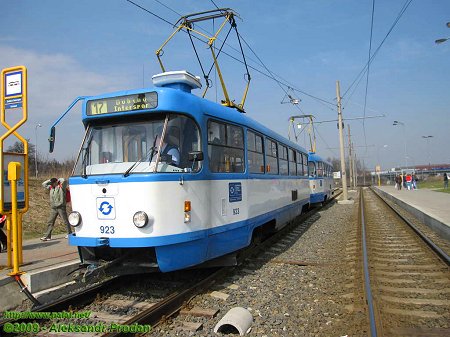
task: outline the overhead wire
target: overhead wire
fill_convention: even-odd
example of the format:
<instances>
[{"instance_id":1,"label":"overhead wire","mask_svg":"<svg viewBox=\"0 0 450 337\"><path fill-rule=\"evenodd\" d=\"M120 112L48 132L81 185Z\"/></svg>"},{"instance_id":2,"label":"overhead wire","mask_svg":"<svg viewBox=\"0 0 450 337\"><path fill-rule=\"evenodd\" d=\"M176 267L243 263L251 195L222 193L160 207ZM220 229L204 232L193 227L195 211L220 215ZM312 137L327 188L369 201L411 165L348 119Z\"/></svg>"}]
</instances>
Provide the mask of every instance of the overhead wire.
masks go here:
<instances>
[{"instance_id":1,"label":"overhead wire","mask_svg":"<svg viewBox=\"0 0 450 337\"><path fill-rule=\"evenodd\" d=\"M317 127L315 125L314 127L315 131L319 136L322 141L323 141L326 146L330 151L331 152L332 152L335 157L339 158L340 156L335 153L328 144L319 132Z\"/></svg>"},{"instance_id":2,"label":"overhead wire","mask_svg":"<svg viewBox=\"0 0 450 337\"><path fill-rule=\"evenodd\" d=\"M268 67L264 64L260 58L256 53L245 40L242 36L242 35L238 33L238 38L241 37L245 44L251 51L258 60L259 62L265 69L270 75L269 77L276 82L280 87L283 85L287 87L287 89L291 89L295 91L299 92L309 97L317 100L320 102L329 104L334 105L334 103L327 101L316 96L312 95L294 87L290 84L283 83L276 79L276 77L282 78L284 82L288 82L281 77L281 76L276 74L268 69ZM216 8L216 9L220 9L213 0L210 0L212 3ZM287 91L283 87L282 89L286 94L287 96ZM257 62L250 58L248 58L254 62ZM241 49L242 51L242 47L241 45ZM232 46L227 45L230 47Z\"/></svg>"},{"instance_id":3,"label":"overhead wire","mask_svg":"<svg viewBox=\"0 0 450 337\"><path fill-rule=\"evenodd\" d=\"M286 83L286 80L283 79L284 82L275 79L274 77L282 78L281 76L271 72L268 74L262 71L254 66L247 64L248 68L270 79L275 80L280 86L280 84L288 88L290 87L294 90L320 102L335 106L335 103L331 102L308 93L291 85ZM132 4L150 14L173 27L176 25L165 19L151 11L140 5L131 0L125 0ZM223 54L240 63L245 66L245 62L226 52L222 50L222 54ZM153 0L176 14L182 16L178 12L166 5L157 0ZM202 39L197 36L192 36L196 39L206 44L209 42ZM225 44L236 52L240 52L239 50L228 44ZM250 58L248 59L256 63L256 61ZM215 2L214 5L218 8ZM242 35L239 36L242 38Z\"/></svg>"},{"instance_id":4,"label":"overhead wire","mask_svg":"<svg viewBox=\"0 0 450 337\"><path fill-rule=\"evenodd\" d=\"M149 10L132 1L133 0L125 0L128 2L132 4L141 9L157 18L166 23L172 26L173 28L174 24L165 19Z\"/></svg>"},{"instance_id":5,"label":"overhead wire","mask_svg":"<svg viewBox=\"0 0 450 337\"><path fill-rule=\"evenodd\" d=\"M158 0L152 0L158 3L162 6L176 14L181 17L182 15L182 14L176 11L170 7Z\"/></svg>"},{"instance_id":6,"label":"overhead wire","mask_svg":"<svg viewBox=\"0 0 450 337\"><path fill-rule=\"evenodd\" d=\"M288 90L284 88L281 83L277 80L273 74L264 63L261 59L255 52L243 37L241 35L241 38L244 43L258 60L260 63L266 70L270 75L270 79L271 77L285 93L288 97L289 95ZM302 111L300 107L298 105L294 105L301 111ZM240 35L239 32L238 35Z\"/></svg>"},{"instance_id":7,"label":"overhead wire","mask_svg":"<svg viewBox=\"0 0 450 337\"><path fill-rule=\"evenodd\" d=\"M363 132L365 144L367 147L367 139L365 125L366 110L367 102L368 90L369 82L370 66L371 52L373 33L374 14L375 8L375 0L372 0L372 9L371 22L370 35L369 44L368 59L366 76L366 80L365 95L364 102L363 115L364 119L362 121L363 128Z\"/></svg>"},{"instance_id":8,"label":"overhead wire","mask_svg":"<svg viewBox=\"0 0 450 337\"><path fill-rule=\"evenodd\" d=\"M219 9L219 8L213 0L210 0L214 6L218 9Z\"/></svg>"},{"instance_id":9,"label":"overhead wire","mask_svg":"<svg viewBox=\"0 0 450 337\"><path fill-rule=\"evenodd\" d=\"M358 82L358 86L362 77L365 73L369 64L373 62L374 59L385 42L397 24L400 19L403 15L412 2L414 0L406 0L402 7L400 11L390 28L381 42L375 51L359 73L348 88L346 90L342 96L342 99L344 99L349 91L352 89L356 82ZM351 98L349 97L346 99L348 100ZM355 90L353 90L352 93L353 94Z\"/></svg>"}]
</instances>

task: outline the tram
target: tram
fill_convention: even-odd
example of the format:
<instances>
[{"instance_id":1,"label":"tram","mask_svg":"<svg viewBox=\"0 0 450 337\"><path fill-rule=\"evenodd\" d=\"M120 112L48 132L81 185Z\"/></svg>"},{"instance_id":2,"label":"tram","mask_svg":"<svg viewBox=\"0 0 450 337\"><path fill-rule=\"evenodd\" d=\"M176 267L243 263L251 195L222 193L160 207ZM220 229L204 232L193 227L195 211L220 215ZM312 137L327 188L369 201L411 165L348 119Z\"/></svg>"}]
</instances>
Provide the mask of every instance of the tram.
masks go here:
<instances>
[{"instance_id":1,"label":"tram","mask_svg":"<svg viewBox=\"0 0 450 337\"><path fill-rule=\"evenodd\" d=\"M323 160L320 156L313 152L308 153L308 163L309 175L310 187L311 191L310 200L311 204L323 203L330 199L333 193L333 187L334 183L332 165L328 162Z\"/></svg>"},{"instance_id":2,"label":"tram","mask_svg":"<svg viewBox=\"0 0 450 337\"><path fill-rule=\"evenodd\" d=\"M164 272L191 267L236 251L249 245L255 236L266 234L280 229L309 207L310 197L306 150L272 131L238 111L193 95L191 91L201 87L200 79L185 71L173 71L153 76L154 88L124 91L82 98L82 121L85 127L85 135L72 173L69 179L73 212L68 215L75 234L69 235L69 244L79 247L80 257L84 263L98 265L100 261L131 261L134 265L155 266ZM55 131L52 127L51 148L54 144Z\"/></svg>"}]
</instances>

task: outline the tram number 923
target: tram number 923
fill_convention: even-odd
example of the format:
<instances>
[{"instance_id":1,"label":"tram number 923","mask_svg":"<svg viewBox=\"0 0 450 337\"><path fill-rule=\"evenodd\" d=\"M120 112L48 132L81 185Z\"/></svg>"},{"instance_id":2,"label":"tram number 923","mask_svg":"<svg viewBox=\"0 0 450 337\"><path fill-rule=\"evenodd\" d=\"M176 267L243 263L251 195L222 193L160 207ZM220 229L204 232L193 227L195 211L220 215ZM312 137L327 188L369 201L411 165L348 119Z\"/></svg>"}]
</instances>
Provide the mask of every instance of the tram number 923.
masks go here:
<instances>
[{"instance_id":1,"label":"tram number 923","mask_svg":"<svg viewBox=\"0 0 450 337\"><path fill-rule=\"evenodd\" d=\"M114 226L100 226L100 233L103 234L114 234L115 232Z\"/></svg>"}]
</instances>

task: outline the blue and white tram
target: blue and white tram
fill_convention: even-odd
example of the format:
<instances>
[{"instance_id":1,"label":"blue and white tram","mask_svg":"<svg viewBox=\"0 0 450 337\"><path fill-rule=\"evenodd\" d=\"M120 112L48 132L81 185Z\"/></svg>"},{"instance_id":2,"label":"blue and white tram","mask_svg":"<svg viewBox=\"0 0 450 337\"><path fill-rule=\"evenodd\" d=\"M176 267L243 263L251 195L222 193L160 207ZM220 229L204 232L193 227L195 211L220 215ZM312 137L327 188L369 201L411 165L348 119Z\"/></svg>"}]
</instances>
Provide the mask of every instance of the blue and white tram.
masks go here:
<instances>
[{"instance_id":1,"label":"blue and white tram","mask_svg":"<svg viewBox=\"0 0 450 337\"><path fill-rule=\"evenodd\" d=\"M308 177L307 152L302 148L235 110L193 95L190 90L201 87L199 79L186 72L170 72L154 76L155 88L125 91L83 98L82 117L86 132L73 172L69 180L73 211L68 218L75 231L69 238L69 244L78 246L83 263L97 263L101 260L131 259L135 265L152 263L165 272L194 266L248 246L254 236L278 230L309 207L310 190Z\"/></svg>"},{"instance_id":2,"label":"blue and white tram","mask_svg":"<svg viewBox=\"0 0 450 337\"><path fill-rule=\"evenodd\" d=\"M313 152L310 152L308 156L308 164L310 187L311 190L310 201L311 204L322 203L330 199L333 193L333 174L332 165Z\"/></svg>"}]
</instances>

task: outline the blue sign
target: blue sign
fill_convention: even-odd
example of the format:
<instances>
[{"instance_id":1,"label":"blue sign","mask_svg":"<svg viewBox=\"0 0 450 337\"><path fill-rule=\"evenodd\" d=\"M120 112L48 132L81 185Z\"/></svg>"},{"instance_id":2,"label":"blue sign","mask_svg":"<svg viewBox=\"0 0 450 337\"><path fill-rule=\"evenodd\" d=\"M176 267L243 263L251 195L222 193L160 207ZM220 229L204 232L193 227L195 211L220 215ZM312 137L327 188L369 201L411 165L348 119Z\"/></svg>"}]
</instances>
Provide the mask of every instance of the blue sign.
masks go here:
<instances>
[{"instance_id":1,"label":"blue sign","mask_svg":"<svg viewBox=\"0 0 450 337\"><path fill-rule=\"evenodd\" d=\"M105 201L100 204L99 211L104 215L109 215L111 212L113 208L113 207L109 202Z\"/></svg>"},{"instance_id":2,"label":"blue sign","mask_svg":"<svg viewBox=\"0 0 450 337\"><path fill-rule=\"evenodd\" d=\"M115 209L114 198L108 197L99 197L96 202L97 214L97 218L103 220L111 220L115 219Z\"/></svg>"},{"instance_id":3,"label":"blue sign","mask_svg":"<svg viewBox=\"0 0 450 337\"><path fill-rule=\"evenodd\" d=\"M237 202L242 201L242 189L240 181L239 183L229 183L229 202Z\"/></svg>"},{"instance_id":4,"label":"blue sign","mask_svg":"<svg viewBox=\"0 0 450 337\"><path fill-rule=\"evenodd\" d=\"M5 109L17 108L21 108L22 106L22 99L21 97L19 98L5 99Z\"/></svg>"}]
</instances>

